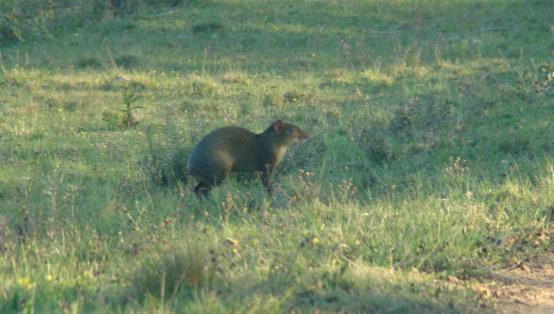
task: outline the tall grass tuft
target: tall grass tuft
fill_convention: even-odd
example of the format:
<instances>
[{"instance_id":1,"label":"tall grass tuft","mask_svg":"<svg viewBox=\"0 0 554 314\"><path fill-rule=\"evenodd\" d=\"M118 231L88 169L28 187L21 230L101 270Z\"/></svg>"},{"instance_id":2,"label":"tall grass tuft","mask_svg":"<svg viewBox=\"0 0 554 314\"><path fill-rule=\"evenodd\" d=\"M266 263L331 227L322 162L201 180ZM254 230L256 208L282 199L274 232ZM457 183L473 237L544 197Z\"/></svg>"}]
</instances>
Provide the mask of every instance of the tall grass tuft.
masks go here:
<instances>
[{"instance_id":1,"label":"tall grass tuft","mask_svg":"<svg viewBox=\"0 0 554 314\"><path fill-rule=\"evenodd\" d=\"M208 250L203 246L197 243L191 241L177 247L171 248L159 254L156 254L144 260L128 277L129 289L131 296L139 300L143 300L148 296L154 296L163 299L172 299L178 296L191 296L195 293L209 290L213 287L213 283L216 275L214 262L210 258Z\"/></svg>"}]
</instances>

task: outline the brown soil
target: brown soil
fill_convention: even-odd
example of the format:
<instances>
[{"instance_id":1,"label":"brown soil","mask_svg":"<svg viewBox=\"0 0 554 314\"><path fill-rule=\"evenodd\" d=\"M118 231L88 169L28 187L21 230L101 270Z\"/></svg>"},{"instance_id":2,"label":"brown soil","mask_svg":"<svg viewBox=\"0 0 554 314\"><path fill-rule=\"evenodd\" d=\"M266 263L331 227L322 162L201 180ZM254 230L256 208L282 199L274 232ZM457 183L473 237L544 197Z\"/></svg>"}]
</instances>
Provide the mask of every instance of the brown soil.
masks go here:
<instances>
[{"instance_id":1,"label":"brown soil","mask_svg":"<svg viewBox=\"0 0 554 314\"><path fill-rule=\"evenodd\" d=\"M508 269L494 272L490 281L477 287L478 290L492 299L495 304L495 310L499 313L523 313L527 314L536 313L554 313L554 251L545 255L536 257L526 262L517 265Z\"/></svg>"}]
</instances>

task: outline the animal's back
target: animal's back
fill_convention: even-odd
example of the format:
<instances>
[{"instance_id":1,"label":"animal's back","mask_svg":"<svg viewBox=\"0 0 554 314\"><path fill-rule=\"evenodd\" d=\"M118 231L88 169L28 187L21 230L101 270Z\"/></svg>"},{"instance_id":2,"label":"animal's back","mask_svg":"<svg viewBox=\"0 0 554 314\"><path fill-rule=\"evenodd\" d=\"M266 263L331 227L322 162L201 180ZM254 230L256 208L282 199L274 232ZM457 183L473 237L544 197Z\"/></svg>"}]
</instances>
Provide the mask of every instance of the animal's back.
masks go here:
<instances>
[{"instance_id":1,"label":"animal's back","mask_svg":"<svg viewBox=\"0 0 554 314\"><path fill-rule=\"evenodd\" d=\"M229 126L214 130L205 136L193 149L188 159L187 169L190 174L203 181L220 181L232 170L235 163L244 163L243 159L247 156L252 156L256 147L256 134L244 128L233 126Z\"/></svg>"}]
</instances>

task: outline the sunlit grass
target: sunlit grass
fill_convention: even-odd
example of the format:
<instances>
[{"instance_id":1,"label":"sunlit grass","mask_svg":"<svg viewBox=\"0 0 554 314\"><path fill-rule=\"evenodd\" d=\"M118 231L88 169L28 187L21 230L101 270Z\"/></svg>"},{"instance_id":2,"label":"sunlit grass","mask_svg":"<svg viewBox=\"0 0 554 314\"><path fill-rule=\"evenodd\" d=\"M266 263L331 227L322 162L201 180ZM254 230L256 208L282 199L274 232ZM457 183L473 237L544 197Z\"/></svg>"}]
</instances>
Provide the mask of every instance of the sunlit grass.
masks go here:
<instances>
[{"instance_id":1,"label":"sunlit grass","mask_svg":"<svg viewBox=\"0 0 554 314\"><path fill-rule=\"evenodd\" d=\"M546 1L484 3L477 1L324 1L265 3L261 1L213 1L161 10L143 9L139 13L53 34L52 38L0 46L0 281L0 311L82 312L229 312L348 311L431 312L480 311L489 301L469 288L473 279L485 280L490 271L518 263L530 256L552 249L551 232L554 182L552 89L546 74L554 70L549 50ZM310 141L291 149L276 173L275 193L269 199L258 182L229 181L201 202L191 192L194 182L182 174L187 155L197 139L216 127L235 124L260 132L277 117L298 124L310 134ZM178 272L210 275L202 289L176 289L162 284L165 274ZM127 97L133 97L133 123L125 123Z\"/></svg>"}]
</instances>

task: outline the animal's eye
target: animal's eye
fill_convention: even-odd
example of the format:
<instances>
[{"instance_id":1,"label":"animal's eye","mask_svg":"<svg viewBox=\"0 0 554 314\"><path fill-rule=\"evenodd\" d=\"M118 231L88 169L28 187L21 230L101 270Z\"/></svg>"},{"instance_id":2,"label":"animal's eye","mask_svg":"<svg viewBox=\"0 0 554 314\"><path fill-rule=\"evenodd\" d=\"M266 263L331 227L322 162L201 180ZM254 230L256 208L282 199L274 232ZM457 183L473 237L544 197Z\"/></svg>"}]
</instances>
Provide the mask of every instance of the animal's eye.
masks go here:
<instances>
[{"instance_id":1,"label":"animal's eye","mask_svg":"<svg viewBox=\"0 0 554 314\"><path fill-rule=\"evenodd\" d=\"M287 134L293 134L294 133L294 129L293 128L289 128L288 130L287 128Z\"/></svg>"}]
</instances>

